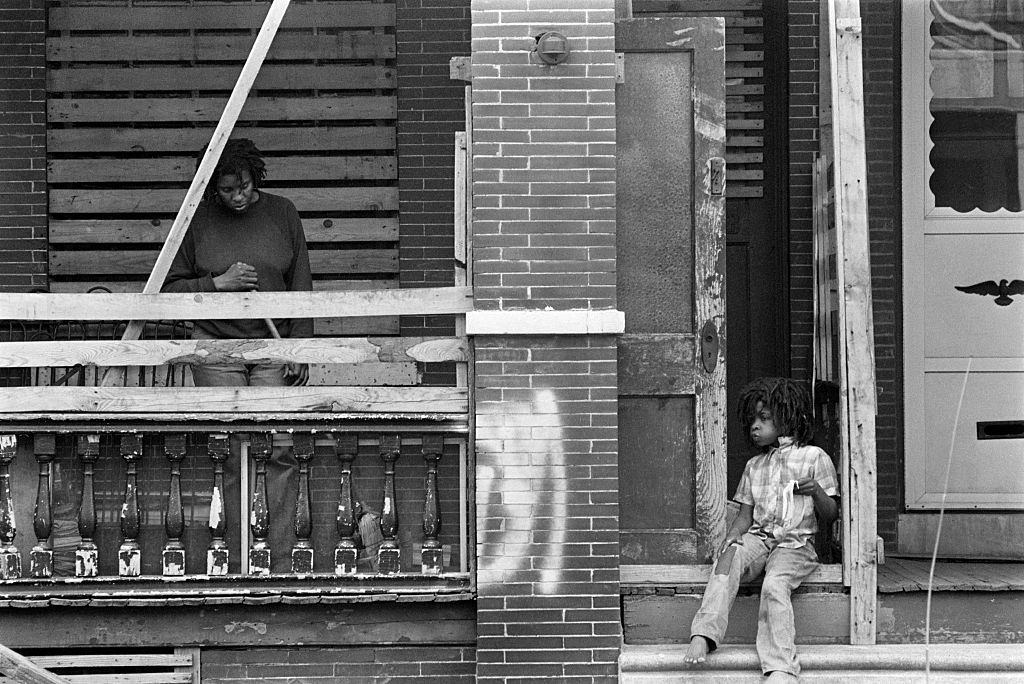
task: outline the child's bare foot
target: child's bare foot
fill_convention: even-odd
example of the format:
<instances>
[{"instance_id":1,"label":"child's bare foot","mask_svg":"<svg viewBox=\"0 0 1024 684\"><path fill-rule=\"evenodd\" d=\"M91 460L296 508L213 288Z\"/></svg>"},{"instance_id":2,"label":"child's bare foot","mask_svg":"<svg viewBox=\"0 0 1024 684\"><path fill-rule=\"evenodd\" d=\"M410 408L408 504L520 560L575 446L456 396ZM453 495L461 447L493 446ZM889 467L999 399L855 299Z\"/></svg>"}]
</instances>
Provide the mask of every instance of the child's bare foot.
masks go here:
<instances>
[{"instance_id":1,"label":"child's bare foot","mask_svg":"<svg viewBox=\"0 0 1024 684\"><path fill-rule=\"evenodd\" d=\"M684 656L684 662L688 664L700 664L704 662L709 651L709 641L703 636L696 635L691 638L689 646Z\"/></svg>"}]
</instances>

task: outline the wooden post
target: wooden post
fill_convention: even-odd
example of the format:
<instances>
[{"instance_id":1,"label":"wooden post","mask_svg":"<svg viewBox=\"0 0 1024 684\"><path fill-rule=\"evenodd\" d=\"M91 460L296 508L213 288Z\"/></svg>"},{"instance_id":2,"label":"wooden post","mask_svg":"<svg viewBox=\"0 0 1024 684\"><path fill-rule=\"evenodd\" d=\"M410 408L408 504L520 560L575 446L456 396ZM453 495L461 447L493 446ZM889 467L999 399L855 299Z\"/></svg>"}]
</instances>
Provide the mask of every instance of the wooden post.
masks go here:
<instances>
[{"instance_id":1,"label":"wooden post","mask_svg":"<svg viewBox=\"0 0 1024 684\"><path fill-rule=\"evenodd\" d=\"M0 672L11 681L20 684L67 684L68 680L53 673L37 665L33 661L0 644Z\"/></svg>"},{"instance_id":2,"label":"wooden post","mask_svg":"<svg viewBox=\"0 0 1024 684\"><path fill-rule=\"evenodd\" d=\"M16 526L9 468L17 453L17 440L16 435L0 435L0 578L5 580L20 578L22 574L22 569L20 552L14 544L16 533Z\"/></svg>"},{"instance_id":3,"label":"wooden post","mask_svg":"<svg viewBox=\"0 0 1024 684\"><path fill-rule=\"evenodd\" d=\"M847 465L847 495L850 500L850 557L847 562L850 581L850 636L852 644L874 644L876 637L877 540L875 432L876 405L873 348L873 334L867 206L861 23L858 0L829 0L829 12L833 125L833 152L835 181L839 302L842 329L840 334L841 440Z\"/></svg>"},{"instance_id":4,"label":"wooden post","mask_svg":"<svg viewBox=\"0 0 1024 684\"><path fill-rule=\"evenodd\" d=\"M99 456L100 438L98 434L80 435L77 441L77 451L83 467L83 478L81 502L78 517L78 528L81 539L76 549L76 577L94 577L98 575L99 569L98 548L94 541L97 520L95 504L94 483L94 468Z\"/></svg>"},{"instance_id":5,"label":"wooden post","mask_svg":"<svg viewBox=\"0 0 1024 684\"><path fill-rule=\"evenodd\" d=\"M143 291L148 294L159 292L167 275L172 261L178 250L197 207L211 178L213 171L243 107L289 4L290 0L273 0L223 112L167 237ZM139 339L145 321L130 321L122 337L123 341ZM103 385L124 384L124 369L111 369L104 378Z\"/></svg>"},{"instance_id":6,"label":"wooden post","mask_svg":"<svg viewBox=\"0 0 1024 684\"><path fill-rule=\"evenodd\" d=\"M421 573L427 575L440 575L444 568L442 546L438 539L441 526L441 520L438 502L438 486L437 481L438 465L443 453L443 434L424 434L422 445L423 457L426 462L427 470L424 487L425 491L423 521L424 538L421 555Z\"/></svg>"},{"instance_id":7,"label":"wooden post","mask_svg":"<svg viewBox=\"0 0 1024 684\"><path fill-rule=\"evenodd\" d=\"M141 575L141 550L137 540L140 532L140 520L141 516L138 497L137 461L142 457L142 440L140 435L136 433L122 434L120 448L121 456L126 461L127 467L125 493L120 515L120 527L123 539L118 551L118 575L132 577Z\"/></svg>"},{"instance_id":8,"label":"wooden post","mask_svg":"<svg viewBox=\"0 0 1024 684\"><path fill-rule=\"evenodd\" d=\"M314 442L312 433L294 433L293 438L293 450L299 466L298 487L295 509L294 527L296 535L296 542L291 553L291 572L299 574L312 573L314 564L314 549L311 542L312 526L309 474L310 463L314 453Z\"/></svg>"},{"instance_id":9,"label":"wooden post","mask_svg":"<svg viewBox=\"0 0 1024 684\"><path fill-rule=\"evenodd\" d=\"M271 570L271 551L267 539L269 532L269 513L266 474L266 465L273 449L271 437L265 433L250 433L250 446L255 464L255 481L251 500L250 519L250 530L253 540L249 553L249 575L269 575ZM248 466L242 464L243 468Z\"/></svg>"},{"instance_id":10,"label":"wooden post","mask_svg":"<svg viewBox=\"0 0 1024 684\"><path fill-rule=\"evenodd\" d=\"M214 465L214 483L211 499L208 525L211 532L211 538L207 552L207 574L213 576L227 576L230 551L225 541L226 517L224 498L224 464L230 454L229 434L224 433L213 433L208 436L208 454Z\"/></svg>"},{"instance_id":11,"label":"wooden post","mask_svg":"<svg viewBox=\"0 0 1024 684\"><path fill-rule=\"evenodd\" d=\"M340 490L337 510L336 521L339 538L335 551L335 575L352 575L357 573L358 549L355 542L355 536L357 529L357 520L355 516L355 501L352 478L352 464L358 453L358 433L346 432L337 437L337 454L341 464Z\"/></svg>"},{"instance_id":12,"label":"wooden post","mask_svg":"<svg viewBox=\"0 0 1024 684\"><path fill-rule=\"evenodd\" d=\"M164 436L164 448L165 456L169 462L171 473L165 520L165 530L167 537L162 553L162 575L167 576L185 576L185 549L181 540L184 530L184 516L181 493L181 464L186 452L186 435L182 433L171 433Z\"/></svg>"},{"instance_id":13,"label":"wooden post","mask_svg":"<svg viewBox=\"0 0 1024 684\"><path fill-rule=\"evenodd\" d=\"M50 539L53 523L50 480L50 466L56 454L56 442L55 435L50 433L39 433L34 436L34 450L38 468L38 478L37 493L33 518L33 527L37 542L31 551L30 562L30 576L38 578L52 577L53 572L53 551Z\"/></svg>"},{"instance_id":14,"label":"wooden post","mask_svg":"<svg viewBox=\"0 0 1024 684\"><path fill-rule=\"evenodd\" d=\"M398 523L397 506L395 487L395 464L400 454L400 435L381 435L379 447L380 457L384 463L384 486L380 526L384 539L378 551L378 572L382 574L396 574L401 571L400 548L397 538Z\"/></svg>"}]
</instances>

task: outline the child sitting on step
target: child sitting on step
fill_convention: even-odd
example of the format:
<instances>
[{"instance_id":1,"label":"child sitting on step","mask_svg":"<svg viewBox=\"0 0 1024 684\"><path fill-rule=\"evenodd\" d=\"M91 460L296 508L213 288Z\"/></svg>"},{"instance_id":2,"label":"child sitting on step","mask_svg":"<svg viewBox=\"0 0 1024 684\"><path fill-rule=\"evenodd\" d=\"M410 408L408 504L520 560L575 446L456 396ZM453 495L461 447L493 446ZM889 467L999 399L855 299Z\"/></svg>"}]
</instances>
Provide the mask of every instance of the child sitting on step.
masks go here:
<instances>
[{"instance_id":1,"label":"child sitting on step","mask_svg":"<svg viewBox=\"0 0 1024 684\"><path fill-rule=\"evenodd\" d=\"M704 662L725 636L729 613L741 581L753 580L763 573L757 629L756 646L762 668L769 681L796 681L800 670L795 647L795 631L791 592L812 572L818 559L812 542L819 524L830 525L837 515L837 476L830 457L820 448L808 444L813 429L811 394L805 385L785 378L759 378L742 389L737 412L761 453L748 460L734 497L741 507L727 533L703 597L702 604L691 624L691 641L683 660L694 665Z\"/></svg>"}]
</instances>

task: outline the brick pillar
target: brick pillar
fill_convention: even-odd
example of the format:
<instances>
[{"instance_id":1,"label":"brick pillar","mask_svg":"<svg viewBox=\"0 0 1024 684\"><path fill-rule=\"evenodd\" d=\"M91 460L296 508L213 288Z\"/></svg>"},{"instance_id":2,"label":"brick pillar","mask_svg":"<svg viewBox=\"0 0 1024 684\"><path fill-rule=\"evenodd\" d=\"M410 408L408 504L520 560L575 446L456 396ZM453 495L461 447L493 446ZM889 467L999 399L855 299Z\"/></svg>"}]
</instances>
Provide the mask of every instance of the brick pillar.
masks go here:
<instances>
[{"instance_id":1,"label":"brick pillar","mask_svg":"<svg viewBox=\"0 0 1024 684\"><path fill-rule=\"evenodd\" d=\"M485 680L550 677L562 681L615 681L621 637L618 574L618 517L616 332L621 332L621 314L615 310L615 235L614 0L526 2L519 0L474 0L472 6L474 277L477 312L467 317L467 328L476 343L476 416L478 577L478 678ZM567 36L572 53L565 65L543 66L530 53L538 33L555 30Z\"/></svg>"},{"instance_id":2,"label":"brick pillar","mask_svg":"<svg viewBox=\"0 0 1024 684\"><path fill-rule=\"evenodd\" d=\"M45 287L47 283L46 228L46 190L45 5L44 0L6 0L0 12L0 110L4 112L0 120L0 291L27 291L35 287Z\"/></svg>"}]
</instances>

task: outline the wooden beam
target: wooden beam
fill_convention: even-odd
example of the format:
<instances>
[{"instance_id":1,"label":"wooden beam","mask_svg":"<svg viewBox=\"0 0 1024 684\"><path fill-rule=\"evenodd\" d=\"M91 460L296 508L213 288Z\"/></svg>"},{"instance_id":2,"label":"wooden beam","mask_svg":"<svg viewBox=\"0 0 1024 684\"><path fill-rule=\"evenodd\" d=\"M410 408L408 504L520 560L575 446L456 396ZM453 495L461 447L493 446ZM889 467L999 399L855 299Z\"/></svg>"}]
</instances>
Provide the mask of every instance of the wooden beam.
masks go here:
<instances>
[{"instance_id":1,"label":"wooden beam","mask_svg":"<svg viewBox=\"0 0 1024 684\"><path fill-rule=\"evenodd\" d=\"M468 343L465 337L380 337L376 338L337 338L242 340L137 340L0 342L0 367L61 367L78 365L113 366L153 366L182 363L201 365L233 363L272 363L293 362L327 364L349 364L407 362L465 362L468 357Z\"/></svg>"},{"instance_id":2,"label":"wooden beam","mask_svg":"<svg viewBox=\"0 0 1024 684\"><path fill-rule=\"evenodd\" d=\"M157 213L174 212L180 207L186 192L179 189L157 189L135 188L113 189L73 189L57 188L49 191L49 208L52 213L100 214L150 212ZM299 212L330 211L396 211L398 207L398 192L396 187L384 186L360 186L329 188L291 187L280 188L268 186L263 189L274 194L279 194L292 200Z\"/></svg>"},{"instance_id":3,"label":"wooden beam","mask_svg":"<svg viewBox=\"0 0 1024 684\"><path fill-rule=\"evenodd\" d=\"M158 262L159 254L156 250L127 250L121 249L101 250L49 250L49 271L51 276L89 276L134 275L142 277L150 273ZM390 249L308 249L310 263L313 273L353 274L360 273L368 274L398 273L399 269L397 247Z\"/></svg>"},{"instance_id":4,"label":"wooden beam","mask_svg":"<svg viewBox=\"0 0 1024 684\"><path fill-rule=\"evenodd\" d=\"M243 420L248 413L279 412L401 414L465 414L468 408L466 388L436 387L208 387L166 388L102 387L62 387L7 387L0 397L0 413L13 417L26 413L66 414L87 413L149 413L153 414L180 413L184 406L196 413L231 413Z\"/></svg>"},{"instance_id":5,"label":"wooden beam","mask_svg":"<svg viewBox=\"0 0 1024 684\"><path fill-rule=\"evenodd\" d=\"M708 564L692 565L637 565L623 564L620 568L620 585L631 585L671 586L682 584L706 584L710 576L712 566ZM840 583L842 579L842 569L840 565L825 565L819 564L803 582L804 584L817 583Z\"/></svg>"},{"instance_id":6,"label":"wooden beam","mask_svg":"<svg viewBox=\"0 0 1024 684\"><path fill-rule=\"evenodd\" d=\"M877 539L875 431L876 398L875 391L869 237L868 233L861 24L858 0L828 0L827 14L830 30L830 59L836 211L839 305L842 328L840 338L841 442L847 467L847 496L850 500L850 550L848 562L851 595L850 608L850 637L853 644L874 644L876 639Z\"/></svg>"},{"instance_id":7,"label":"wooden beam","mask_svg":"<svg viewBox=\"0 0 1024 684\"><path fill-rule=\"evenodd\" d=\"M355 291L347 292L227 292L205 293L97 293L83 294L5 293L0 320L182 320L281 318L317 318L351 316L423 315L464 313L473 310L472 288L467 287L445 287Z\"/></svg>"}]
</instances>

